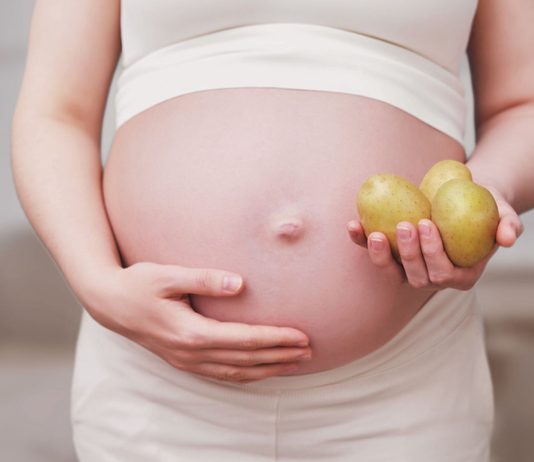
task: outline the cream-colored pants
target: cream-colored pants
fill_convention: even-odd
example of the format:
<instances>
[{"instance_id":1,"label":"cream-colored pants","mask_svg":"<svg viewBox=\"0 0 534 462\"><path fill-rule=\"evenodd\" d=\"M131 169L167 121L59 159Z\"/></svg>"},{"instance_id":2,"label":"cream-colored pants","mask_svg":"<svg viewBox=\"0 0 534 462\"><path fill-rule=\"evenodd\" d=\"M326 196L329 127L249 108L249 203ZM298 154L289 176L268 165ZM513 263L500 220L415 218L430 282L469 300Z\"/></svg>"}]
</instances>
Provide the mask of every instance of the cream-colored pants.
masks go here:
<instances>
[{"instance_id":1,"label":"cream-colored pants","mask_svg":"<svg viewBox=\"0 0 534 462\"><path fill-rule=\"evenodd\" d=\"M447 289L437 293L393 339L366 357L325 372L296 376L276 377L246 384L233 384L205 378L177 370L149 351L101 326L84 312L77 347L71 410L75 446L80 462L314 462L485 462L489 460L489 445L493 421L493 393L485 349L481 315L474 293Z\"/></svg>"}]
</instances>

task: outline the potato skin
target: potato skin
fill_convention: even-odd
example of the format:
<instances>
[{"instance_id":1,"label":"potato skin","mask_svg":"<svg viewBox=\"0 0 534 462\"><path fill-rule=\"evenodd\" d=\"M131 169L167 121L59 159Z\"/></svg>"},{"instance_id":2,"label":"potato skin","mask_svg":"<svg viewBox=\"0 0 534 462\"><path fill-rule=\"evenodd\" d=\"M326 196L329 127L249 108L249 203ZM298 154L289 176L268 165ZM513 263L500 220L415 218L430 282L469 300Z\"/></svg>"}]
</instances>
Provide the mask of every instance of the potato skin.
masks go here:
<instances>
[{"instance_id":1,"label":"potato skin","mask_svg":"<svg viewBox=\"0 0 534 462\"><path fill-rule=\"evenodd\" d=\"M445 250L449 258L456 266L463 267L473 266L487 256L494 247L499 217L497 205L491 193L485 188L471 181L464 179L454 179L448 181L439 188L432 202L432 220L439 229Z\"/></svg>"},{"instance_id":2,"label":"potato skin","mask_svg":"<svg viewBox=\"0 0 534 462\"><path fill-rule=\"evenodd\" d=\"M396 227L399 222L404 221L410 222L416 226L420 219L431 217L431 204L421 191L415 185L405 178L389 173L384 173L371 176L360 187L357 197L357 208L361 223L367 237L372 232L378 231L384 233L388 239L393 255L399 260L398 246L396 240Z\"/></svg>"},{"instance_id":3,"label":"potato skin","mask_svg":"<svg viewBox=\"0 0 534 462\"><path fill-rule=\"evenodd\" d=\"M427 172L423 178L419 186L420 189L431 202L437 191L443 184L452 179L459 178L463 178L468 180L472 180L472 174L468 167L464 164L458 161L449 159L445 159L434 164Z\"/></svg>"}]
</instances>

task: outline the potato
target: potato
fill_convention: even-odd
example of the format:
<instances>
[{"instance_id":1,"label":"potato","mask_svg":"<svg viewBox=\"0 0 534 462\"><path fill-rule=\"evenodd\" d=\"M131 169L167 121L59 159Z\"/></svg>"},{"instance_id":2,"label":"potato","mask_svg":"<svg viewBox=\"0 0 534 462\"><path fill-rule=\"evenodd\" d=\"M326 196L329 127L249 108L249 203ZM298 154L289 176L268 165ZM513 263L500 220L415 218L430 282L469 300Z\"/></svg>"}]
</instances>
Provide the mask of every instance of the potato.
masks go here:
<instances>
[{"instance_id":1,"label":"potato","mask_svg":"<svg viewBox=\"0 0 534 462\"><path fill-rule=\"evenodd\" d=\"M357 208L362 226L367 237L374 231L379 231L385 234L389 242L393 254L398 261L399 256L395 233L397 224L402 221L412 222L416 227L419 220L431 217L431 206L429 201L417 187L405 178L393 174L385 173L371 176L362 185L357 196Z\"/></svg>"},{"instance_id":2,"label":"potato","mask_svg":"<svg viewBox=\"0 0 534 462\"><path fill-rule=\"evenodd\" d=\"M469 180L456 178L448 181L438 189L432 201L432 208L431 219L439 229L446 253L451 261L456 265L462 267L471 267L488 255L494 246L499 217L497 205L491 193L485 188Z\"/></svg>"},{"instance_id":3,"label":"potato","mask_svg":"<svg viewBox=\"0 0 534 462\"><path fill-rule=\"evenodd\" d=\"M463 178L468 180L472 180L472 176L468 167L459 161L446 159L438 162L429 169L421 181L419 188L431 202L437 191L443 184L452 179L459 178Z\"/></svg>"}]
</instances>

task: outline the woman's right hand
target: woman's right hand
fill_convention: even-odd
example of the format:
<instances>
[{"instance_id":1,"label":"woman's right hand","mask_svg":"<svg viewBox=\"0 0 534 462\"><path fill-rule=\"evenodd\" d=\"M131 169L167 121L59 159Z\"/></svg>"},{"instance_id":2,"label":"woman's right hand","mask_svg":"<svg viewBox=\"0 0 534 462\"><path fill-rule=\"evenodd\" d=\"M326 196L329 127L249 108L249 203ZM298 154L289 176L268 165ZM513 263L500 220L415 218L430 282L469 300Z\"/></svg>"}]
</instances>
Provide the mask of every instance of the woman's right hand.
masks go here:
<instances>
[{"instance_id":1,"label":"woman's right hand","mask_svg":"<svg viewBox=\"0 0 534 462\"><path fill-rule=\"evenodd\" d=\"M311 355L308 338L303 332L289 327L278 327L219 321L202 316L193 310L189 302L188 293L212 296L231 296L242 292L244 282L234 291L226 291L223 287L224 277L236 274L214 269L202 269L142 262L125 268L118 267L105 271L98 276L98 288L92 290L92 295L83 300L85 308L94 319L105 327L126 337L153 352L175 368L204 376L226 381L245 383L295 370L299 361Z\"/></svg>"}]
</instances>

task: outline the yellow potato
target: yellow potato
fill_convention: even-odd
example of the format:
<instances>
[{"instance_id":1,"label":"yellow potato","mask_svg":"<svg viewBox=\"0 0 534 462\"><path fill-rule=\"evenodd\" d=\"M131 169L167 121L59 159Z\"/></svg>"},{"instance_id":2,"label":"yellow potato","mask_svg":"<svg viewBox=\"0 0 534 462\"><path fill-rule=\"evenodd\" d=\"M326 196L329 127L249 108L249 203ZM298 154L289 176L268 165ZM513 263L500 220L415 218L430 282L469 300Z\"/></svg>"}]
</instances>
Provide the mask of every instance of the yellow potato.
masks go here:
<instances>
[{"instance_id":1,"label":"yellow potato","mask_svg":"<svg viewBox=\"0 0 534 462\"><path fill-rule=\"evenodd\" d=\"M419 188L431 202L437 191L443 184L452 179L461 178L468 180L472 180L472 176L468 167L459 161L446 159L438 162L429 169L421 181Z\"/></svg>"},{"instance_id":2,"label":"yellow potato","mask_svg":"<svg viewBox=\"0 0 534 462\"><path fill-rule=\"evenodd\" d=\"M498 208L492 195L486 188L466 179L454 179L445 183L439 188L432 201L432 220L439 229L446 253L455 265L463 267L469 267L474 265L490 253L495 244L495 239L499 218Z\"/></svg>"},{"instance_id":3,"label":"yellow potato","mask_svg":"<svg viewBox=\"0 0 534 462\"><path fill-rule=\"evenodd\" d=\"M402 221L412 222L416 227L419 220L431 217L430 202L417 187L409 181L399 176L387 173L370 176L362 185L357 196L357 210L366 236L375 231L380 231L386 235L395 258L399 259L399 256L395 232L397 224Z\"/></svg>"}]
</instances>

